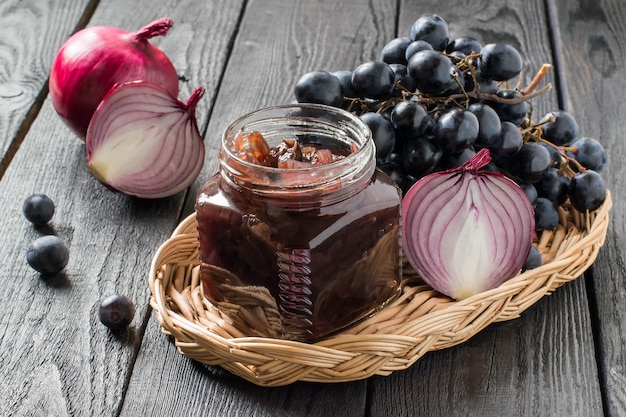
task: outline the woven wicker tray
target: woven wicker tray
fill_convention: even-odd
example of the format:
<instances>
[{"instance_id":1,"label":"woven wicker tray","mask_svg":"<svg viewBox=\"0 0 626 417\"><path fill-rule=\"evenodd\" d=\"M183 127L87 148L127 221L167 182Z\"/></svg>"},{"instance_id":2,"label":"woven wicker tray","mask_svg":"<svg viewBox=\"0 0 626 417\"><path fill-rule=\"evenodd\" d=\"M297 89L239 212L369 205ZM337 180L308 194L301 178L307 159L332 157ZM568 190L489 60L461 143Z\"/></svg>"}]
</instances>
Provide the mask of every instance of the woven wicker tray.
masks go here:
<instances>
[{"instance_id":1,"label":"woven wicker tray","mask_svg":"<svg viewBox=\"0 0 626 417\"><path fill-rule=\"evenodd\" d=\"M409 265L405 266L405 278L402 295L379 313L336 335L313 344L246 336L224 315L204 297L200 278L195 214L190 215L177 228L170 239L161 245L153 259L149 275L149 283L152 294L150 301L163 332L172 336L181 353L204 364L218 365L247 380L262 386L282 386L301 380L315 382L342 382L362 379L375 375L385 375L408 368L427 352L457 345L467 340L491 323L514 319L540 299L567 282L575 279L591 266L604 242L608 227L611 196L608 192L605 204L593 213L582 214L566 205L560 208L560 225L553 231L546 231L535 237L535 244L543 255L544 263L541 267L522 273L494 289L457 302L439 294L423 283Z\"/></svg>"}]
</instances>

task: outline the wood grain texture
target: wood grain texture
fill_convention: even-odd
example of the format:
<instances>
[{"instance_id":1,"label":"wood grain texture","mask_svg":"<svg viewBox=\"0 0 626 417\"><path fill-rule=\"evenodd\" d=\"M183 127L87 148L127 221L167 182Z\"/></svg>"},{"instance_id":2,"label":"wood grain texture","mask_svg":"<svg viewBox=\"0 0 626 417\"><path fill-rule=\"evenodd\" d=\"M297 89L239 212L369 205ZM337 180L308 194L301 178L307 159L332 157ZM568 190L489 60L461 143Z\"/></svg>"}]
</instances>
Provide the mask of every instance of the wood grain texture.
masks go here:
<instances>
[{"instance_id":1,"label":"wood grain texture","mask_svg":"<svg viewBox=\"0 0 626 417\"><path fill-rule=\"evenodd\" d=\"M405 395L396 409L403 411L397 416L430 415L453 416L586 416L602 416L602 407L595 366L591 354L593 344L586 311L570 308L585 302L584 286L571 283L561 288L551 296L542 300L514 321L493 324L462 345L428 354L409 369L386 378L371 379L371 393L372 415L386 416L391 406L388 398L400 398L400 391Z\"/></svg>"},{"instance_id":2,"label":"wood grain texture","mask_svg":"<svg viewBox=\"0 0 626 417\"><path fill-rule=\"evenodd\" d=\"M166 199L143 201L111 193L89 176L86 167L84 145L61 123L48 99L0 183L0 219L2 230L0 259L3 265L0 293L0 367L2 374L0 385L0 416L112 416L118 413L149 314L147 276L152 255L158 246L173 230L179 219L184 193ZM199 106L199 115L205 119L226 61L228 45L235 30L241 7L241 2L190 1L156 5L150 1L136 2L112 1L97 10L90 24L137 28L162 15L168 15L181 25L179 32L173 28L167 36L172 40L162 48L174 57L178 70L187 75L188 83L183 85L181 96L197 85L207 86L207 94ZM43 281L25 262L26 247L35 237L53 232L69 245L70 261L63 274ZM124 293L136 302L137 314L131 328L121 335L114 335L98 322L97 309L100 299L114 292ZM38 230L29 225L20 213L23 199L33 192L45 192L56 202L57 209L50 228ZM207 24L213 18L216 24Z\"/></svg>"},{"instance_id":3,"label":"wood grain texture","mask_svg":"<svg viewBox=\"0 0 626 417\"><path fill-rule=\"evenodd\" d=\"M589 1L560 1L555 1L563 48L563 68L569 91L568 108L578 122L581 136L593 137L601 141L608 153L609 163L602 175L607 185L617 197L614 202L607 240L593 268L590 281L595 299L593 304L597 314L596 321L600 375L604 388L607 415L616 417L626 415L626 282L626 267L624 248L626 244L626 208L623 196L626 190L626 168L623 155L626 151L626 144L624 140L624 121L626 117L624 102L625 81L622 70L626 64L626 45L623 40L626 33L626 4L618 0L597 2Z\"/></svg>"},{"instance_id":4,"label":"wood grain texture","mask_svg":"<svg viewBox=\"0 0 626 417\"><path fill-rule=\"evenodd\" d=\"M603 412L594 354L593 341L584 281L580 279L561 288L553 295L541 301L518 319L510 322L493 324L466 343L448 350L430 353L406 372L391 375L388 379L376 378L371 380L371 415L389 415L393 406L388 398L401 398L402 404L397 408L406 416L421 415L466 416L599 416ZM473 36L483 43L502 41L517 47L524 59L528 79L542 64L552 62L544 4L540 1L474 2L439 1L422 3L418 6L409 2L403 2L399 22L399 35L407 32L412 22L424 13L438 13L448 21L452 38L464 35ZM556 105L556 92L533 99L533 112L539 117ZM548 82L554 79L553 72L548 78Z\"/></svg>"},{"instance_id":5,"label":"wood grain texture","mask_svg":"<svg viewBox=\"0 0 626 417\"><path fill-rule=\"evenodd\" d=\"M15 139L19 141L38 112L47 93L47 81L50 67L58 50L66 39L80 24L82 16L89 13L89 0L33 0L21 1L11 0L0 3L0 26L3 32L0 41L0 177L8 164L4 159L7 154L10 159L18 146L10 146Z\"/></svg>"}]
</instances>

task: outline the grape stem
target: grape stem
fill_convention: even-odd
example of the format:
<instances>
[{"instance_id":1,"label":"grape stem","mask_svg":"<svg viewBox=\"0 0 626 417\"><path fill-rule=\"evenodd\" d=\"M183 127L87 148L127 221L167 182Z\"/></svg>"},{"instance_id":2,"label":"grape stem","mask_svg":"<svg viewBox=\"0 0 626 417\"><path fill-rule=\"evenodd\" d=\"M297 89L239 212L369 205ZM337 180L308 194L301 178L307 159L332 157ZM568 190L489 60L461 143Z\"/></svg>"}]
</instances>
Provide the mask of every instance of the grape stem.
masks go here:
<instances>
[{"instance_id":1,"label":"grape stem","mask_svg":"<svg viewBox=\"0 0 626 417\"><path fill-rule=\"evenodd\" d=\"M435 112L444 107L453 104L461 108L468 108L471 99L486 100L507 104L517 104L528 100L551 91L553 87L551 83L537 89L538 85L552 67L550 64L543 64L533 79L526 88L519 90L522 94L518 97L504 98L492 93L480 93L480 85L476 76L475 60L480 57L480 54L473 53L455 63L461 73L469 71L473 79L475 88L471 91L466 91L460 82L458 76L454 77L457 84L461 89L461 93L450 95L446 97L434 97L406 89L399 80L394 87L401 92L402 97L396 97L385 100L369 100L360 98L344 97L344 100L351 102L346 109L350 112L354 111L360 114L367 112L374 108L380 113L386 108L410 97L415 97L419 103L435 107Z\"/></svg>"},{"instance_id":2,"label":"grape stem","mask_svg":"<svg viewBox=\"0 0 626 417\"><path fill-rule=\"evenodd\" d=\"M494 94L485 94L477 92L468 92L467 94L472 98L485 99L501 103L511 104L515 104L530 100L530 99L551 91L553 87L552 84L548 84L538 90L533 91L526 94L522 93L522 95L518 97L506 98L501 97Z\"/></svg>"},{"instance_id":3,"label":"grape stem","mask_svg":"<svg viewBox=\"0 0 626 417\"><path fill-rule=\"evenodd\" d=\"M536 88L540 82L551 68L552 68L552 64L543 64L533 79L528 85L528 86L520 91L521 94L524 95L530 94Z\"/></svg>"}]
</instances>

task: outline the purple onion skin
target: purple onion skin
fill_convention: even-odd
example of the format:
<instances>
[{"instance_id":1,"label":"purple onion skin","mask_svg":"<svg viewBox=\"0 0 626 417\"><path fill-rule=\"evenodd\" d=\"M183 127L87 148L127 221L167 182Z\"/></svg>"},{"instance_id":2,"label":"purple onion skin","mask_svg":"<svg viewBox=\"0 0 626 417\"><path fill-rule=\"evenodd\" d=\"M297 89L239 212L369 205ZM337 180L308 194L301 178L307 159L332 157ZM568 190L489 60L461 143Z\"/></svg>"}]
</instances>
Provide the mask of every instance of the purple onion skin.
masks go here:
<instances>
[{"instance_id":1,"label":"purple onion skin","mask_svg":"<svg viewBox=\"0 0 626 417\"><path fill-rule=\"evenodd\" d=\"M515 182L501 174L488 171L479 171L492 160L487 149L483 149L461 167L428 175L420 180L408 191L403 199L403 248L409 262L427 284L441 293L458 301L497 287L520 272L532 245L534 230L534 211L524 192Z\"/></svg>"},{"instance_id":2,"label":"purple onion skin","mask_svg":"<svg viewBox=\"0 0 626 417\"><path fill-rule=\"evenodd\" d=\"M64 122L81 140L85 140L86 134L91 117L104 97L115 85L130 81L143 80L162 86L174 97L178 96L179 88L177 72L169 58L157 47L148 41L152 37L165 35L174 22L168 18L161 18L134 32L128 32L122 29L105 26L88 27L72 35L62 46L58 52L52 65L49 83L50 94L54 108Z\"/></svg>"}]
</instances>

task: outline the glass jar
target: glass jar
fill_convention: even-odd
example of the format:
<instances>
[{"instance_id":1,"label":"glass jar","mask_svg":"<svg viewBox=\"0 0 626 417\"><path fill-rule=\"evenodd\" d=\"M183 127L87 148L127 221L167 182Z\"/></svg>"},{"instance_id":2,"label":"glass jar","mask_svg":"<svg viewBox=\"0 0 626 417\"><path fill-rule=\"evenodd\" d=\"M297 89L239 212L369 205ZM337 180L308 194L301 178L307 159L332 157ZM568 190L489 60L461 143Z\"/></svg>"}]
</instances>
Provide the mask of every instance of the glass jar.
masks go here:
<instances>
[{"instance_id":1,"label":"glass jar","mask_svg":"<svg viewBox=\"0 0 626 417\"><path fill-rule=\"evenodd\" d=\"M374 313L392 300L400 291L402 264L400 226L401 192L392 180L375 166L375 150L370 130L358 117L338 108L311 104L296 104L262 109L236 120L223 133L219 155L220 170L198 190L196 207L203 290L209 300L232 317L233 325L247 334L308 342L320 339ZM301 145L330 149L336 154L344 153L344 157L328 164L312 164L288 169L265 166L248 160L235 150L236 135L260 131L270 147L275 147L286 139L296 139Z\"/></svg>"}]
</instances>

